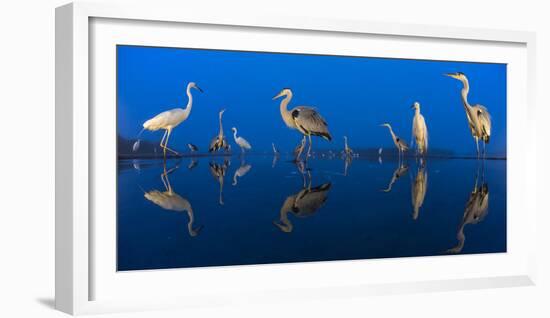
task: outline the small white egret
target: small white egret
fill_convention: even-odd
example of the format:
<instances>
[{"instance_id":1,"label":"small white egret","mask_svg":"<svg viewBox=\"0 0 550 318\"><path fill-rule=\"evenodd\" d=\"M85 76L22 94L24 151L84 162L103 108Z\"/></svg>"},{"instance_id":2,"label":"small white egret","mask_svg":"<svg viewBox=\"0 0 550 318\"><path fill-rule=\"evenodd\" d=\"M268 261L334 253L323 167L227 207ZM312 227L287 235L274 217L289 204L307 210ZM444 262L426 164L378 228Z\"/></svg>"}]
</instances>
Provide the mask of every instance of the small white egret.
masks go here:
<instances>
[{"instance_id":1,"label":"small white egret","mask_svg":"<svg viewBox=\"0 0 550 318\"><path fill-rule=\"evenodd\" d=\"M463 86L461 93L462 100L471 133L476 143L477 154L478 158L480 154L479 147L479 140L483 140L483 154L485 157L485 146L489 143L491 135L491 129L492 123L490 114L486 107L478 104L473 106L468 103L469 86L469 82L465 74L458 72L456 73L449 73L445 75L458 80L462 82Z\"/></svg>"},{"instance_id":2,"label":"small white egret","mask_svg":"<svg viewBox=\"0 0 550 318\"><path fill-rule=\"evenodd\" d=\"M413 119L412 134L412 138L411 143L416 145L416 151L417 155L423 156L427 153L428 147L428 132L424 117L420 112L420 105L417 101L411 107L415 112Z\"/></svg>"},{"instance_id":3,"label":"small white egret","mask_svg":"<svg viewBox=\"0 0 550 318\"><path fill-rule=\"evenodd\" d=\"M305 106L297 106L289 111L287 107L293 95L291 90L288 88L284 88L272 99L274 100L284 96L285 97L280 104L280 110L282 118L285 124L290 128L298 130L301 133L309 138L309 146L306 158L310 156L312 144L311 136L319 136L331 142L332 137L328 130L328 125L322 116L314 108Z\"/></svg>"},{"instance_id":4,"label":"small white egret","mask_svg":"<svg viewBox=\"0 0 550 318\"><path fill-rule=\"evenodd\" d=\"M241 149L242 153L246 152L245 151L245 150L249 150L252 148L250 144L247 140L242 137L237 137L237 129L234 127L232 127L233 135L234 139L236 143Z\"/></svg>"},{"instance_id":5,"label":"small white egret","mask_svg":"<svg viewBox=\"0 0 550 318\"><path fill-rule=\"evenodd\" d=\"M186 93L188 97L188 102L185 109L177 108L163 112L148 120L143 124L143 128L139 135L145 130L154 131L164 129L165 131L160 143L160 145L163 151L165 157L167 150L179 156L179 153L171 149L167 146L172 130L189 117L193 103L193 97L191 93L192 88L199 90L202 94L203 91L194 82L190 82L187 86ZM138 136L138 140L134 143L133 148L134 152L138 150L140 145L140 140Z\"/></svg>"}]
</instances>

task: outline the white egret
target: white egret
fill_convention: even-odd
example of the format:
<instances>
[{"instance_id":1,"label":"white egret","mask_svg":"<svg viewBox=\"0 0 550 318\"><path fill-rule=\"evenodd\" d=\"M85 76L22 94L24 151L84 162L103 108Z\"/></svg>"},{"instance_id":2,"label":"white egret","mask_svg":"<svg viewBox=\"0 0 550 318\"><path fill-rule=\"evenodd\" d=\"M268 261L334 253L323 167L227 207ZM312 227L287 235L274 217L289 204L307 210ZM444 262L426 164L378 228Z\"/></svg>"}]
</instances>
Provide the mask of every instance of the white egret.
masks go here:
<instances>
[{"instance_id":1,"label":"white egret","mask_svg":"<svg viewBox=\"0 0 550 318\"><path fill-rule=\"evenodd\" d=\"M209 148L209 152L214 152L224 148L225 152L230 150L229 145L223 131L222 118L223 114L225 111L225 109L222 109L219 113L219 131L218 135L213 138L210 144Z\"/></svg>"},{"instance_id":2,"label":"white egret","mask_svg":"<svg viewBox=\"0 0 550 318\"><path fill-rule=\"evenodd\" d=\"M416 101L410 108L415 110L415 114L413 118L412 134L412 138L411 143L416 145L416 151L417 155L423 156L427 153L428 147L428 132L424 117L420 112L420 104Z\"/></svg>"},{"instance_id":3,"label":"white egret","mask_svg":"<svg viewBox=\"0 0 550 318\"><path fill-rule=\"evenodd\" d=\"M284 98L280 104L280 110L282 118L287 127L298 130L301 133L309 138L309 145L306 157L307 159L311 154L312 141L311 136L319 136L331 142L332 137L328 130L328 125L321 115L314 108L305 106L298 106L290 110L286 109L293 95L292 92L289 88L284 88L272 99L274 100L284 96Z\"/></svg>"},{"instance_id":4,"label":"white egret","mask_svg":"<svg viewBox=\"0 0 550 318\"><path fill-rule=\"evenodd\" d=\"M233 135L235 141L237 145L241 148L241 152L243 153L246 151L244 150L249 150L252 148L249 142L245 139L243 137L237 136L237 129L234 127L232 127Z\"/></svg>"},{"instance_id":5,"label":"white egret","mask_svg":"<svg viewBox=\"0 0 550 318\"><path fill-rule=\"evenodd\" d=\"M391 135L393 141L398 150L399 157L401 157L409 148L406 142L395 134L390 124L389 123L385 123L379 126L387 127L388 128ZM382 148L380 148L378 152L379 156L382 154Z\"/></svg>"},{"instance_id":6,"label":"white egret","mask_svg":"<svg viewBox=\"0 0 550 318\"><path fill-rule=\"evenodd\" d=\"M190 82L187 86L186 93L188 97L188 102L185 109L177 108L163 112L148 120L143 124L143 128L139 135L145 130L154 131L164 129L165 131L160 143L160 145L163 151L165 157L167 150L179 156L179 153L171 149L167 146L172 130L189 117L193 103L193 97L190 90L193 88L203 92L194 82ZM138 150L140 143L140 139L133 144L133 150L134 152Z\"/></svg>"},{"instance_id":7,"label":"white egret","mask_svg":"<svg viewBox=\"0 0 550 318\"><path fill-rule=\"evenodd\" d=\"M465 74L458 72L456 73L447 73L445 75L458 80L462 82L463 86L461 93L462 100L471 133L476 143L477 155L479 158L479 140L483 140L483 154L485 157L485 146L489 143L491 134L491 125L492 127L491 117L486 107L478 104L473 106L468 103L469 86L469 82Z\"/></svg>"}]
</instances>

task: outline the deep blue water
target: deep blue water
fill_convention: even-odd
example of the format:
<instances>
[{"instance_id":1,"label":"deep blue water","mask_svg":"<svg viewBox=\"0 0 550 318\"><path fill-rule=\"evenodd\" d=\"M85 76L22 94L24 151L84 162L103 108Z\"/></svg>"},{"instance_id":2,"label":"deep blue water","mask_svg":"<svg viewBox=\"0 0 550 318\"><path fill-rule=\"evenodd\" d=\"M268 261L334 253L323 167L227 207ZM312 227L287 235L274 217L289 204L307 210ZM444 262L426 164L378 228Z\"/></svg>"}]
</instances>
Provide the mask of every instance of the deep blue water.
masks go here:
<instances>
[{"instance_id":1,"label":"deep blue water","mask_svg":"<svg viewBox=\"0 0 550 318\"><path fill-rule=\"evenodd\" d=\"M430 159L422 164L410 158L402 164L389 158L376 159L356 158L349 162L346 172L344 159L311 158L306 168L298 166L283 156L273 165L273 157L260 155L226 157L198 157L194 167L191 158L171 159L164 165L162 160L119 160L118 165L118 270L130 270L337 260L501 252L506 252L506 160L487 160L482 166L478 160L458 159ZM398 167L408 166L389 192L384 192ZM420 203L422 195L412 195L420 188L426 189L423 201L415 216L413 202ZM233 186L234 175L240 167L247 171ZM459 246L457 235L461 227L464 234L463 247ZM189 225L190 217L186 204L192 207L193 222ZM218 172L223 178L214 177L212 171Z\"/></svg>"}]
</instances>

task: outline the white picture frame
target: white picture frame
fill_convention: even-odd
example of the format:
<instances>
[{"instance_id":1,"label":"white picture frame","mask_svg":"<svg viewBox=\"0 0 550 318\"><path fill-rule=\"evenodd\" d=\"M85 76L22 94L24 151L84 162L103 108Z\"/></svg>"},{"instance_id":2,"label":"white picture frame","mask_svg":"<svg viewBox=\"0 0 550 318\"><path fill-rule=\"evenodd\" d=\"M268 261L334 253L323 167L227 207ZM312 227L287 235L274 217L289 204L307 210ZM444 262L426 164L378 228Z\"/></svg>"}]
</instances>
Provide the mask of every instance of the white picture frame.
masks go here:
<instances>
[{"instance_id":1,"label":"white picture frame","mask_svg":"<svg viewBox=\"0 0 550 318\"><path fill-rule=\"evenodd\" d=\"M446 41L457 47L483 42L497 48L487 50L485 60L514 58L517 76L512 79L513 96L508 105L508 131L521 128L535 135L535 107L534 103L535 71L535 34L528 32L493 30L326 19L301 19L282 16L230 16L197 10L182 10L178 5L161 7L88 3L72 3L56 9L56 304L57 309L72 314L81 314L227 303L281 301L288 299L314 299L412 292L534 285L535 279L535 218L534 193L521 190L523 184L535 184L535 141L514 139L509 133L508 183L513 180L515 185L507 189L518 193L508 200L509 220L517 221L509 228L508 235L521 238L507 254L485 256L460 256L432 258L407 258L384 261L348 261L210 268L192 272L194 277L215 277L209 287L212 292L189 289L169 299L157 292L157 296L138 291L131 281L139 281L141 287L155 289L173 279L184 279L185 272L175 270L156 273L138 273L141 277L117 273L103 275L94 260L94 248L110 243L107 238L103 243L92 238L92 229L101 222L91 215L92 209L100 203L91 199L98 179L94 166L99 151L93 141L102 138L94 128L94 110L90 107L99 96L93 96L92 61L96 53L90 45L100 33L110 32L108 27L98 31L93 26L94 21L103 20L146 23L167 23L160 27L166 29L164 41L170 44L170 30L178 25L215 26L219 29L234 27L253 28L255 32L284 30L287 34L294 32L315 32L316 36L365 36L422 39L436 43ZM427 268L427 262L444 269L405 278L407 271L389 280L388 271L400 272L406 262L413 268ZM112 295L99 297L93 283L94 279L103 279ZM349 272L348 277L329 279L320 282L314 278L336 270ZM499 268L467 269L475 258L487 264L504 264ZM499 56L499 45L509 45L516 48L508 52L516 57ZM294 277L292 284L285 286L277 283L277 278L284 275ZM378 281L364 272L366 268L379 276ZM120 38L114 37L104 43L116 43ZM450 273L457 268L464 268L464 273ZM314 272L317 276L306 276L303 271ZM128 291L125 298L116 296L124 291ZM224 286L242 285L237 288L220 288ZM260 280L265 286L253 286ZM272 280L261 280L268 274ZM125 24L122 29L133 28Z\"/></svg>"}]
</instances>

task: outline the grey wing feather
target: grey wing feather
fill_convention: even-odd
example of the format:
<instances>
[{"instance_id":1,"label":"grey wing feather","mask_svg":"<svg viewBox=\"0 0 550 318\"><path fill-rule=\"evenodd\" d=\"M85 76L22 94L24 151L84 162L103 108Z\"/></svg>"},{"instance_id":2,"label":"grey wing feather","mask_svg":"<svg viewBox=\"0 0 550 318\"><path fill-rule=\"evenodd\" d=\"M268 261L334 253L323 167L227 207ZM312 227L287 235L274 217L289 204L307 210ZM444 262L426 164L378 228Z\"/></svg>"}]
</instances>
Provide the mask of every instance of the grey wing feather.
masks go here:
<instances>
[{"instance_id":1,"label":"grey wing feather","mask_svg":"<svg viewBox=\"0 0 550 318\"><path fill-rule=\"evenodd\" d=\"M321 136L329 140L333 139L332 138L328 129L328 125L325 120L314 108L304 106L300 106L292 110L292 115L297 126L303 130L313 135Z\"/></svg>"}]
</instances>

